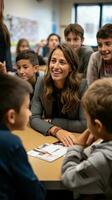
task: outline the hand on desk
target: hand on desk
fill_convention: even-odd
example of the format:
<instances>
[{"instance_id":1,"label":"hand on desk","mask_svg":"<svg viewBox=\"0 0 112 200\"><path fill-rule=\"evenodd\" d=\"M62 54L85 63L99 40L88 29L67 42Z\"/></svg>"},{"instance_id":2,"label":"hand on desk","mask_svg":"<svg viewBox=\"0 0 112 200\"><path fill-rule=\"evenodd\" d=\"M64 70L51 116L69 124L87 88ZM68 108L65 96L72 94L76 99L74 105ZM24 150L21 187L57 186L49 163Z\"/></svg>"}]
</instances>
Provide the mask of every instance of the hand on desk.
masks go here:
<instances>
[{"instance_id":1,"label":"hand on desk","mask_svg":"<svg viewBox=\"0 0 112 200\"><path fill-rule=\"evenodd\" d=\"M61 129L56 133L56 137L65 145L63 146L70 146L74 145L74 141L75 137L74 134L68 131Z\"/></svg>"},{"instance_id":2,"label":"hand on desk","mask_svg":"<svg viewBox=\"0 0 112 200\"><path fill-rule=\"evenodd\" d=\"M49 129L49 135L51 135L57 137L64 145L65 146L70 147L68 146L73 146L74 144L78 144L86 147L92 144L95 140L95 139L91 132L87 129L82 133L73 133L60 128L55 126L53 126L53 127ZM49 119L47 119L45 120L49 122ZM55 131L56 129L56 133Z\"/></svg>"}]
</instances>

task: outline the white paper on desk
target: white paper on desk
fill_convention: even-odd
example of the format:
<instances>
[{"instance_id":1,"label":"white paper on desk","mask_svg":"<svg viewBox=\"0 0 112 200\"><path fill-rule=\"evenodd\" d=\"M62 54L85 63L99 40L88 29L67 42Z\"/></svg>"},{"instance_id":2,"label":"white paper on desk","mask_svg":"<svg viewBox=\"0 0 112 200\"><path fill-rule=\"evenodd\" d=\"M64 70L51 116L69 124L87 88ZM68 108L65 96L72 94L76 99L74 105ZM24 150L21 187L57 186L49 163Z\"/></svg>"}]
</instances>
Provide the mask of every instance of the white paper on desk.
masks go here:
<instances>
[{"instance_id":1,"label":"white paper on desk","mask_svg":"<svg viewBox=\"0 0 112 200\"><path fill-rule=\"evenodd\" d=\"M67 147L66 147L61 144L52 144L46 143L28 152L28 155L39 158L43 160L45 160L51 162L59 158L64 155L65 155L66 151L67 151Z\"/></svg>"}]
</instances>

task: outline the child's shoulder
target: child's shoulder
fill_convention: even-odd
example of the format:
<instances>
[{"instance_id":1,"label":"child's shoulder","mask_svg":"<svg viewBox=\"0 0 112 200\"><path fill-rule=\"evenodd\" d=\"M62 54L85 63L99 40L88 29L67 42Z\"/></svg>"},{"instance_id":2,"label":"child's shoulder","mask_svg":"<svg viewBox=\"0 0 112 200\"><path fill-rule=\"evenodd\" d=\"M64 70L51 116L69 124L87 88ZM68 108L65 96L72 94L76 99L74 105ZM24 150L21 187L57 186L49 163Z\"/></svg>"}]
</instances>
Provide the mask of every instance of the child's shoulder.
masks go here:
<instances>
[{"instance_id":1,"label":"child's shoulder","mask_svg":"<svg viewBox=\"0 0 112 200\"><path fill-rule=\"evenodd\" d=\"M0 149L2 150L4 150L2 149L7 150L5 149L10 150L8 149L13 150L21 146L22 145L21 141L18 136L14 135L14 134L7 130L2 130L4 131L0 131Z\"/></svg>"}]
</instances>

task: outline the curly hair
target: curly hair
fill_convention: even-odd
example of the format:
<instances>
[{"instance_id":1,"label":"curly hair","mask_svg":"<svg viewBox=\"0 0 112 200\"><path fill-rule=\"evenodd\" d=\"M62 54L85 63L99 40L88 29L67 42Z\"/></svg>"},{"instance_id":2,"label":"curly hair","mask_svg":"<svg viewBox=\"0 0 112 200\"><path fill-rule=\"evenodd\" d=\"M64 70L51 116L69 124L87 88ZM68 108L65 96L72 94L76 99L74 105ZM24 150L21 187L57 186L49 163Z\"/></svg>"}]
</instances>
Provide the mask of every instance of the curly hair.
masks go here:
<instances>
[{"instance_id":1,"label":"curly hair","mask_svg":"<svg viewBox=\"0 0 112 200\"><path fill-rule=\"evenodd\" d=\"M81 75L77 72L78 68L78 64L79 62L77 54L73 52L72 48L67 44L63 43L64 44L60 44L55 48L53 49L49 56L48 61L48 68L47 73L45 77L44 88L44 97L46 100L46 101L51 99L53 98L53 94L54 86L53 81L50 74L49 67L53 52L57 49L59 49L62 51L67 62L70 66L72 70L68 76L66 78L66 82L65 80L64 86L62 90L61 96L62 110L61 112L64 114L70 112L79 102L80 101L79 88L81 80Z\"/></svg>"}]
</instances>

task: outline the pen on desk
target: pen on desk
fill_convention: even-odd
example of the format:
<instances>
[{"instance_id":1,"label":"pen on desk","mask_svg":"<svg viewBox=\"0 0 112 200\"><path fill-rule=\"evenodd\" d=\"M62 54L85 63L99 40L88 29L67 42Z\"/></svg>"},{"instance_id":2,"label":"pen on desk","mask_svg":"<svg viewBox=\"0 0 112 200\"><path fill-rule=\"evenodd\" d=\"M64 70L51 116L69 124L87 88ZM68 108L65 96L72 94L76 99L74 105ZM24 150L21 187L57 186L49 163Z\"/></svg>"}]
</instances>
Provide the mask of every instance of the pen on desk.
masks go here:
<instances>
[{"instance_id":1,"label":"pen on desk","mask_svg":"<svg viewBox=\"0 0 112 200\"><path fill-rule=\"evenodd\" d=\"M52 155L52 154L46 151L41 150L36 148L33 149L33 150L42 154L47 154Z\"/></svg>"},{"instance_id":2,"label":"pen on desk","mask_svg":"<svg viewBox=\"0 0 112 200\"><path fill-rule=\"evenodd\" d=\"M59 148L58 148L54 150L53 153L61 149Z\"/></svg>"}]
</instances>

